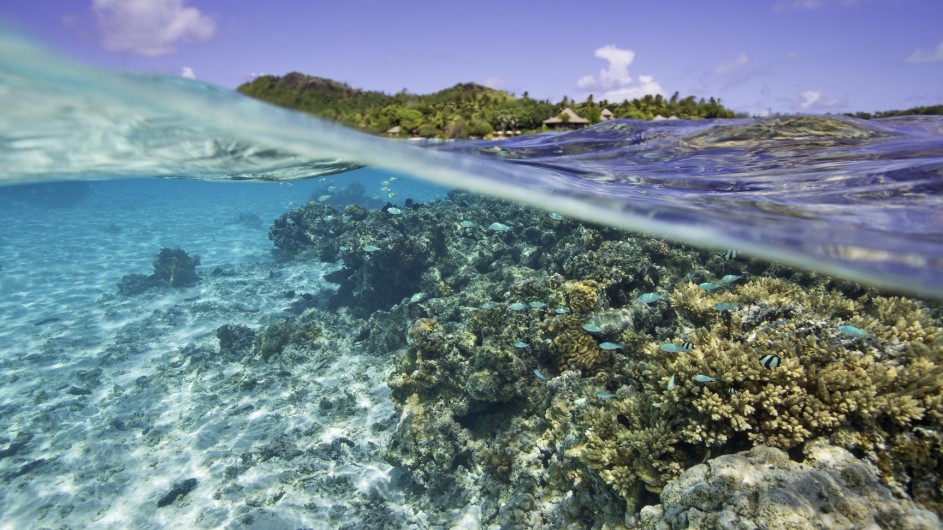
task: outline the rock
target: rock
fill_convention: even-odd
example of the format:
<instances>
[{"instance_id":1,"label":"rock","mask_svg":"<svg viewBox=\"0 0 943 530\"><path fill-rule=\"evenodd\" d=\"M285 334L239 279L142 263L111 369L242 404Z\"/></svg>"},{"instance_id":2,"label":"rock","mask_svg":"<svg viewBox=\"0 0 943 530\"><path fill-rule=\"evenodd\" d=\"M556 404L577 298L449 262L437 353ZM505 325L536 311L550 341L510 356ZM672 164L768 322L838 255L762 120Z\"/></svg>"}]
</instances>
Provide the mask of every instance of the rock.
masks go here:
<instances>
[{"instance_id":1,"label":"rock","mask_svg":"<svg viewBox=\"0 0 943 530\"><path fill-rule=\"evenodd\" d=\"M805 463L793 462L784 451L759 445L749 451L719 457L691 468L665 486L661 494L661 505L643 507L640 516L641 527L650 530L670 530L684 528L717 529L761 528L772 530L802 529L893 528L916 530L940 529L940 521L934 513L920 508L909 499L896 497L878 480L876 471L870 464L856 458L848 450L813 441L807 448Z\"/></svg>"},{"instance_id":2,"label":"rock","mask_svg":"<svg viewBox=\"0 0 943 530\"><path fill-rule=\"evenodd\" d=\"M196 478L190 478L181 482L175 483L172 489L158 501L157 506L160 508L171 504L192 491L196 486L198 482Z\"/></svg>"}]
</instances>

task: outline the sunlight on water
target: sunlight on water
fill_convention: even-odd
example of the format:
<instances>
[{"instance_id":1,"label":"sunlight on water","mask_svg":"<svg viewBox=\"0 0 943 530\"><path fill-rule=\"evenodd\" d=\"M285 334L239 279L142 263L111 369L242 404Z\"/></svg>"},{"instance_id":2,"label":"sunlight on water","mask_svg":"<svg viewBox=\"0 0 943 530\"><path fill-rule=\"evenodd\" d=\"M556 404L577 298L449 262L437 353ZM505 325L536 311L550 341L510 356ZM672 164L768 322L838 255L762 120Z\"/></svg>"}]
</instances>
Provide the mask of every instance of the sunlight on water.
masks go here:
<instances>
[{"instance_id":1,"label":"sunlight on water","mask_svg":"<svg viewBox=\"0 0 943 530\"><path fill-rule=\"evenodd\" d=\"M309 116L265 105L234 92L183 78L98 70L74 65L4 30L0 35L0 94L17 104L0 107L0 180L6 183L71 179L112 179L133 176L228 180L293 180L346 171L366 164L435 182L555 210L585 220L796 265L846 278L943 298L943 210L939 185L943 171L943 126L938 118L911 118L870 122L849 119L799 118L713 122L615 122L572 133L521 138L506 142L450 145L443 148L421 148L357 133Z\"/></svg>"}]
</instances>

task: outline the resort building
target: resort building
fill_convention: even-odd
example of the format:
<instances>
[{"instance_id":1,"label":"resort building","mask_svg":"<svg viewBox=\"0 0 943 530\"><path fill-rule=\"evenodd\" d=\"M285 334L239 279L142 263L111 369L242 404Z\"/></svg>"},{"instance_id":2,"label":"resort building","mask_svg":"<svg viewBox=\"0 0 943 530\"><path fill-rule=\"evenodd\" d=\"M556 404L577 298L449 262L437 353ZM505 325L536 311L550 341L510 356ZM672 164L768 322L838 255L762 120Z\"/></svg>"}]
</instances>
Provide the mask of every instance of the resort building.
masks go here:
<instances>
[{"instance_id":1,"label":"resort building","mask_svg":"<svg viewBox=\"0 0 943 530\"><path fill-rule=\"evenodd\" d=\"M577 129L585 127L591 123L588 120L577 115L571 108L567 107L559 115L543 121L543 125L551 129L563 129L567 128L572 129Z\"/></svg>"}]
</instances>

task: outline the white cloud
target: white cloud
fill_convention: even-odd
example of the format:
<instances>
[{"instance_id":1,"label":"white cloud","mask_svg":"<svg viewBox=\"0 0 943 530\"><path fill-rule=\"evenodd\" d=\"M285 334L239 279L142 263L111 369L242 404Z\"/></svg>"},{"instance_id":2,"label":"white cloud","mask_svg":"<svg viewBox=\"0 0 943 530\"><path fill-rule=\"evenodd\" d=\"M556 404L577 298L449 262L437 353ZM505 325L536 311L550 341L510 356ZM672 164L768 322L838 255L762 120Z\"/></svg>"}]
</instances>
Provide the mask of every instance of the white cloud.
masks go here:
<instances>
[{"instance_id":1,"label":"white cloud","mask_svg":"<svg viewBox=\"0 0 943 530\"><path fill-rule=\"evenodd\" d=\"M182 67L180 75L184 78L191 79L196 79L196 77L194 71L191 67L183 66L185 67Z\"/></svg>"},{"instance_id":2,"label":"white cloud","mask_svg":"<svg viewBox=\"0 0 943 530\"><path fill-rule=\"evenodd\" d=\"M628 69L635 57L635 51L620 49L613 45L607 45L595 50L595 57L609 61L608 68L601 69L598 76L588 75L581 77L577 82L577 87L588 93L593 93L597 99L604 99L616 102L626 99L633 99L642 97L648 94L663 94L663 89L654 79L652 75L640 75L637 82L631 76Z\"/></svg>"},{"instance_id":3,"label":"white cloud","mask_svg":"<svg viewBox=\"0 0 943 530\"><path fill-rule=\"evenodd\" d=\"M186 0L93 0L92 7L98 18L99 26L103 33L102 44L106 50L118 52L125 52L152 57L162 56L174 52L177 44L184 41L195 42L204 41L212 37L215 31L215 23L212 18L203 14L197 8L186 6Z\"/></svg>"},{"instance_id":4,"label":"white cloud","mask_svg":"<svg viewBox=\"0 0 943 530\"><path fill-rule=\"evenodd\" d=\"M716 67L714 70L714 75L721 75L726 74L749 63L746 53L740 53L734 61L723 63Z\"/></svg>"},{"instance_id":5,"label":"white cloud","mask_svg":"<svg viewBox=\"0 0 943 530\"><path fill-rule=\"evenodd\" d=\"M795 107L802 111L821 111L847 106L847 98L823 98L821 90L809 90L802 93L799 101Z\"/></svg>"},{"instance_id":6,"label":"white cloud","mask_svg":"<svg viewBox=\"0 0 943 530\"><path fill-rule=\"evenodd\" d=\"M907 63L918 63L943 61L943 40L937 44L935 48L927 50L923 48L919 48L912 53L906 60Z\"/></svg>"}]
</instances>

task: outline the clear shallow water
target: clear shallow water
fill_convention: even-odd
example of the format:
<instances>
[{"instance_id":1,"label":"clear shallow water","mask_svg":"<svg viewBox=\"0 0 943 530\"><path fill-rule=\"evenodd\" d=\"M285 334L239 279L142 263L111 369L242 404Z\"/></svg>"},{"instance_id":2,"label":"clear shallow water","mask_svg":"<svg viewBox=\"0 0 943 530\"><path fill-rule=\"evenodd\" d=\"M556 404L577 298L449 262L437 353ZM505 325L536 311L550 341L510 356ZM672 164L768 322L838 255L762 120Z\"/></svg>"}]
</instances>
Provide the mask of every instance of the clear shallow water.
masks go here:
<instances>
[{"instance_id":1,"label":"clear shallow water","mask_svg":"<svg viewBox=\"0 0 943 530\"><path fill-rule=\"evenodd\" d=\"M464 188L558 211L582 219L788 263L851 279L939 298L943 296L943 208L940 189L943 172L943 121L938 117L904 118L868 122L844 118L794 118L700 122L613 122L577 132L523 138L491 144L452 144L428 149L363 135L297 113L276 109L223 89L180 78L98 71L66 62L4 32L0 37L0 93L15 104L0 109L0 180L6 183L70 179L109 179L133 176L225 180L242 179L288 181L346 171L365 164L451 186Z\"/></svg>"}]
</instances>

